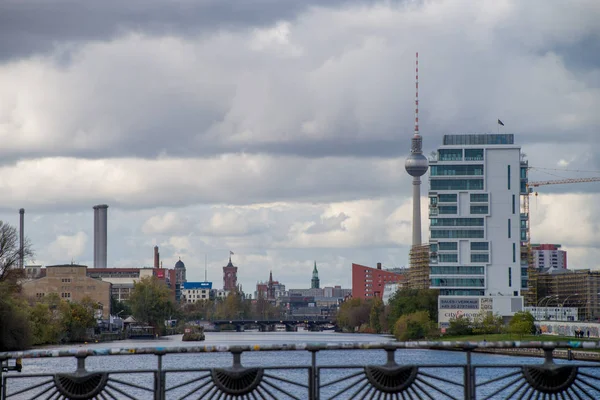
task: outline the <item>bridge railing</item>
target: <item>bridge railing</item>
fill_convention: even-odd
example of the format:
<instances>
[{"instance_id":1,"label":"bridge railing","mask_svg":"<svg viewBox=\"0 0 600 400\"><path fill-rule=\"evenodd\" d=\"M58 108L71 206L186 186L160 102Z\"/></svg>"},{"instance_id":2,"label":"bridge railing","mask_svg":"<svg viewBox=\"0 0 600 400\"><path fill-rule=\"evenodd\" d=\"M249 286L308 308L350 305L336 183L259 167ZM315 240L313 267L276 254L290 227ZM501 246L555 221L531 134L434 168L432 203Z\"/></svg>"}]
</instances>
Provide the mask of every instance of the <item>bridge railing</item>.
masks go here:
<instances>
[{"instance_id":1,"label":"bridge railing","mask_svg":"<svg viewBox=\"0 0 600 400\"><path fill-rule=\"evenodd\" d=\"M214 399L505 399L600 399L600 364L555 360L554 355L560 351L582 350L600 351L600 345L595 342L440 342L401 342L397 343L345 343L238 346L195 346L120 348L104 349L86 348L0 353L0 399ZM492 365L472 361L474 353L494 350L544 354L540 361L523 363L521 357L502 358ZM454 353L424 352L418 350L448 350ZM110 366L106 360L118 362Z\"/></svg>"}]
</instances>

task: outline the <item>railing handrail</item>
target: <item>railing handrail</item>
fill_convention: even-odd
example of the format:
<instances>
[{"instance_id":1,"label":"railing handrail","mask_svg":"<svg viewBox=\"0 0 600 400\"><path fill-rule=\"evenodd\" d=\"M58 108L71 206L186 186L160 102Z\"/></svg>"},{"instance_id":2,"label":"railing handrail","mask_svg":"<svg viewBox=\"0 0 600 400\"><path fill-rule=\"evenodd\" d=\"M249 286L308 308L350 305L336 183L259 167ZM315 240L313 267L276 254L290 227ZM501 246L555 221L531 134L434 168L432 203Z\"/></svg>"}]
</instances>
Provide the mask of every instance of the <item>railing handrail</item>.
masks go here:
<instances>
[{"instance_id":1,"label":"railing handrail","mask_svg":"<svg viewBox=\"0 0 600 400\"><path fill-rule=\"evenodd\" d=\"M161 355L170 354L226 352L232 353L266 351L309 351L314 352L336 350L374 350L381 349L386 350L407 349L449 350L470 351L480 349L575 349L600 350L600 342L596 341L507 341L493 342L481 341L477 342L463 341L408 341L410 342L332 343L305 343L254 345L216 345L194 346L173 346L92 348L50 349L38 349L22 351L0 352L0 360L24 358L75 357L125 355L140 354Z\"/></svg>"}]
</instances>

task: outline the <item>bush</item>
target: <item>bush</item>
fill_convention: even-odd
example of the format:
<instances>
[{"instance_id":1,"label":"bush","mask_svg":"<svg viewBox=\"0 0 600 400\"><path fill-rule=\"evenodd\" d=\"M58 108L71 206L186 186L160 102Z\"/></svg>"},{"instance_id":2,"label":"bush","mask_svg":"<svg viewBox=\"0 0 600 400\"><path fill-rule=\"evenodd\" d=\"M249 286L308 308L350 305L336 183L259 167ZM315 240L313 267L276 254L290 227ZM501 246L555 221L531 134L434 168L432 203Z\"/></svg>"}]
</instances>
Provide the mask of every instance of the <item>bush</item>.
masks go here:
<instances>
[{"instance_id":1,"label":"bush","mask_svg":"<svg viewBox=\"0 0 600 400\"><path fill-rule=\"evenodd\" d=\"M514 314L512 318L509 323L509 333L517 334L521 336L535 333L536 330L534 322L534 318L532 314L526 311L522 311Z\"/></svg>"},{"instance_id":2,"label":"bush","mask_svg":"<svg viewBox=\"0 0 600 400\"><path fill-rule=\"evenodd\" d=\"M402 341L422 339L429 335L435 329L434 324L430 319L428 311L418 311L413 313L401 316L397 321L394 327L394 334L397 340Z\"/></svg>"},{"instance_id":3,"label":"bush","mask_svg":"<svg viewBox=\"0 0 600 400\"><path fill-rule=\"evenodd\" d=\"M473 323L469 317L465 317L461 315L456 318L451 318L449 322L449 326L447 330L446 329L446 334L452 336L458 336L473 335Z\"/></svg>"}]
</instances>

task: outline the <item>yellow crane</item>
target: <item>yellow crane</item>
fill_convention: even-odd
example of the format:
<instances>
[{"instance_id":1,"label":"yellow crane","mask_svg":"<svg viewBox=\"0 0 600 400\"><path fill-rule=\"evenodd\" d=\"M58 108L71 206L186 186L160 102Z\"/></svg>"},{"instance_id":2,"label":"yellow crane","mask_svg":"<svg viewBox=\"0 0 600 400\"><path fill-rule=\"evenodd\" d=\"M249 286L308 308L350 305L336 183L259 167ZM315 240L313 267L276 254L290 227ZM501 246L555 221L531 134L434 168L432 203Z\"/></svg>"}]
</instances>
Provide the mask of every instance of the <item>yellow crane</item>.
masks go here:
<instances>
[{"instance_id":1,"label":"yellow crane","mask_svg":"<svg viewBox=\"0 0 600 400\"><path fill-rule=\"evenodd\" d=\"M521 242L522 244L522 257L525 256L528 264L528 287L526 295L526 302L531 305L537 305L537 292L535 283L537 276L537 272L534 265L532 256L530 236L529 199L530 194L533 193L533 188L548 185L577 183L596 182L600 182L600 177L591 177L589 178L576 178L527 182L526 193L523 197L523 212L526 216L527 220L526 225L526 240ZM537 197L537 192L535 194Z\"/></svg>"}]
</instances>

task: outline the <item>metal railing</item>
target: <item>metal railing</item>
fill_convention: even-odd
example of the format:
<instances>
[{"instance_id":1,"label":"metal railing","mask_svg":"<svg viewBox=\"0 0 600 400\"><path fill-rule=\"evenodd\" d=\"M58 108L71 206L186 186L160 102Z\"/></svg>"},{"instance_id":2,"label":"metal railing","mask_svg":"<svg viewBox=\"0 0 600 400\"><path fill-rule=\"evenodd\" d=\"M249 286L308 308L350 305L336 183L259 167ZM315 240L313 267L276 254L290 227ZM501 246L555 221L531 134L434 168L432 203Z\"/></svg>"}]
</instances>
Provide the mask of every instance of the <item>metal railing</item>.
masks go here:
<instances>
[{"instance_id":1,"label":"metal railing","mask_svg":"<svg viewBox=\"0 0 600 400\"><path fill-rule=\"evenodd\" d=\"M600 399L600 363L556 363L552 354L559 349L579 349L600 350L598 342L400 342L370 344L359 343L270 345L266 346L203 346L99 349L87 348L0 353L0 399L7 399L213 399L470 399ZM543 352L545 357L538 363L482 364L472 362L473 352L494 350L503 351ZM132 368L121 360L121 369L87 369L86 362L111 356L133 356L143 368ZM462 353L447 353L465 360L458 363L418 363L424 353L407 353L410 349L450 350ZM43 364L49 358L67 365L65 358L77 361L75 370L58 372L49 367L28 371L28 362L21 368L22 360L34 359ZM208 352L230 357L222 367L203 365ZM356 359L366 361L375 359L360 350L387 356L378 364L355 363ZM242 365L242 354L258 355L254 366ZM347 365L332 355L335 350L353 363ZM267 356L275 354L284 355L270 365ZM165 356L175 357L171 362L175 368L164 365ZM191 368L182 368L184 358L193 363ZM291 362L295 355L302 355L295 363Z\"/></svg>"}]
</instances>

